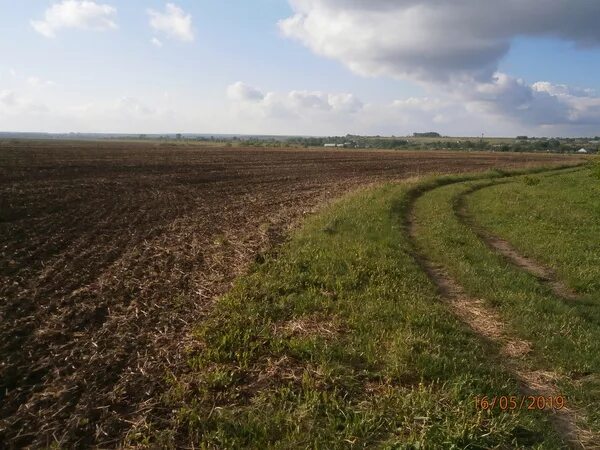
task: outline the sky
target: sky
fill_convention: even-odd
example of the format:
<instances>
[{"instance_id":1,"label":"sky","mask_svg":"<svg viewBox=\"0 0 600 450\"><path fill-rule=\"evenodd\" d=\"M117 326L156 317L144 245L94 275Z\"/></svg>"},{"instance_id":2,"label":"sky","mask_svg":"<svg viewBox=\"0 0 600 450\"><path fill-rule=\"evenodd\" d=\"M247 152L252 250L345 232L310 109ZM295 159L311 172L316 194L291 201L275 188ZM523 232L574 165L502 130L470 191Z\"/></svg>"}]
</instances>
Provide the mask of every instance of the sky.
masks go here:
<instances>
[{"instance_id":1,"label":"sky","mask_svg":"<svg viewBox=\"0 0 600 450\"><path fill-rule=\"evenodd\" d=\"M298 135L406 135L414 132L435 131L452 136L600 136L600 0L211 0L18 0L0 0L0 131L55 132L263 134Z\"/></svg>"}]
</instances>

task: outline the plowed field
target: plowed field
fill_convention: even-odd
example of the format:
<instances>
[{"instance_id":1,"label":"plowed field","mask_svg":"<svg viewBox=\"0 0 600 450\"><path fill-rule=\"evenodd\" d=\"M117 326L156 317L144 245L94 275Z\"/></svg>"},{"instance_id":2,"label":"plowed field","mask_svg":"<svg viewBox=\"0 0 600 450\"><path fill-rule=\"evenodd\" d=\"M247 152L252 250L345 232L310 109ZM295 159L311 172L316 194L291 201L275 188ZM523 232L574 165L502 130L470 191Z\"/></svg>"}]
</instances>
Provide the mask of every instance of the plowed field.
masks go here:
<instances>
[{"instance_id":1,"label":"plowed field","mask_svg":"<svg viewBox=\"0 0 600 450\"><path fill-rule=\"evenodd\" d=\"M9 447L60 445L64 447L116 446L133 426L160 424L162 413L159 400L170 374L183 370L189 328L200 320L217 296L226 291L233 279L284 237L288 228L323 203L361 185L432 173L446 173L574 163L576 158L545 155L486 153L330 151L314 150L207 147L162 143L14 141L0 143L0 441Z\"/></svg>"}]
</instances>

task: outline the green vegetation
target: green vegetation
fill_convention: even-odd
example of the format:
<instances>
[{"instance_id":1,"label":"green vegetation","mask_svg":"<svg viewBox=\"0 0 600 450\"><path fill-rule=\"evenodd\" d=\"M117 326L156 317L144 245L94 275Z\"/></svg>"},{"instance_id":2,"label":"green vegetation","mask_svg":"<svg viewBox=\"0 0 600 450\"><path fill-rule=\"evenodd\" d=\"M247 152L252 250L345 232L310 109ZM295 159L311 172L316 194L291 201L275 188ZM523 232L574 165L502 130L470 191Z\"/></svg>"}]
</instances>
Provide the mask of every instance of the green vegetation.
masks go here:
<instances>
[{"instance_id":1,"label":"green vegetation","mask_svg":"<svg viewBox=\"0 0 600 450\"><path fill-rule=\"evenodd\" d=\"M558 139L536 138L521 139L501 138L445 137L433 136L437 133L425 133L418 136L402 137L362 136L352 135L328 137L307 137L273 138L266 140L256 139L244 140L245 143L251 143L255 145L269 145L278 141L290 145L309 147L314 146L322 147L325 143L332 143L346 146L350 148L367 148L417 150L493 151L498 152L530 152L553 153L574 153L585 147L589 153L597 153L600 149L599 141L582 138L562 138Z\"/></svg>"},{"instance_id":2,"label":"green vegetation","mask_svg":"<svg viewBox=\"0 0 600 450\"><path fill-rule=\"evenodd\" d=\"M153 135L141 134L137 135L117 134L57 134L35 133L0 133L0 148L4 145L16 145L24 139L78 141L113 141L126 142L147 141L166 146L179 145L204 147L209 146L274 148L299 148L322 147L326 144L336 144L340 148L420 151L429 150L452 151L478 151L532 153L575 153L583 147L591 154L600 153L600 137L590 138L540 138L521 136L516 138L500 137L459 137L441 136L433 131L426 133L415 133L410 136L364 136L358 135L332 136L274 136L268 135L245 136L177 134Z\"/></svg>"},{"instance_id":3,"label":"green vegetation","mask_svg":"<svg viewBox=\"0 0 600 450\"><path fill-rule=\"evenodd\" d=\"M189 359L189 374L174 379L164 406L176 412L168 433L155 432L150 439L164 446L191 442L207 447L230 448L340 448L370 446L413 449L420 448L562 448L559 438L550 428L545 414L522 410L514 413L478 412L475 407L475 395L518 394L517 382L490 355L490 345L480 339L451 313L413 257L413 247L403 225L412 197L421 189L455 181L457 177L393 185L362 191L335 203L310 220L281 249L239 280L232 291L218 302L198 329ZM558 306L548 314L561 323L586 328L585 321L565 307ZM421 217L429 221L429 206L437 205L446 212L447 189L438 189L432 201L418 202ZM441 238L451 235L454 225L444 214L430 218L447 222L432 228ZM468 236L464 239L454 235L455 244L464 250L478 244ZM519 286L533 289L533 296L542 294L525 275L519 274ZM475 247L485 262L498 263L484 248ZM463 256L441 241L441 248L452 252L460 260ZM574 330L578 338L588 339L586 332ZM562 339L543 341L555 347ZM143 438L131 435L132 444ZM425 236L423 244L434 242ZM573 365L580 359L573 354ZM566 319L554 316L565 313Z\"/></svg>"},{"instance_id":4,"label":"green vegetation","mask_svg":"<svg viewBox=\"0 0 600 450\"><path fill-rule=\"evenodd\" d=\"M589 170L568 171L561 175L543 175L518 177L475 192L469 198L468 207L484 225L504 236L526 252L550 263L581 292L597 294L586 301L569 301L559 298L535 277L515 267L487 247L470 228L458 219L455 210L458 198L480 184L487 185L490 181L459 183L433 190L420 197L416 204L415 213L419 226L418 245L430 259L446 268L471 297L484 299L500 315L512 334L533 344L532 352L519 363L533 370L541 370L557 373L559 389L568 397L570 404L585 412L588 427L597 432L600 428L600 415L597 408L600 397L600 305L597 301L598 285L598 234L599 222L598 184Z\"/></svg>"},{"instance_id":5,"label":"green vegetation","mask_svg":"<svg viewBox=\"0 0 600 450\"><path fill-rule=\"evenodd\" d=\"M559 176L539 178L539 184L526 186L516 183L510 183L496 186L476 192L468 200L477 220L488 229L508 240L524 254L530 255L549 266L574 289L582 294L589 295L590 299L600 299L600 170L597 166L583 172L563 174Z\"/></svg>"}]
</instances>

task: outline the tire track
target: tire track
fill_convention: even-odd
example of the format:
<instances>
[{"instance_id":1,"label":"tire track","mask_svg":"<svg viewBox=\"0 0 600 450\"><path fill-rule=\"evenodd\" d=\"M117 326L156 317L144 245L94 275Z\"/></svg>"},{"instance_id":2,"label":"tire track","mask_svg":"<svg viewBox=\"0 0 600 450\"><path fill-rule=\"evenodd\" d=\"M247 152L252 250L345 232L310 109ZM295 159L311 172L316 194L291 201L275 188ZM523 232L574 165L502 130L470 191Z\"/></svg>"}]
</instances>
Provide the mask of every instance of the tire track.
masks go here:
<instances>
[{"instance_id":1,"label":"tire track","mask_svg":"<svg viewBox=\"0 0 600 450\"><path fill-rule=\"evenodd\" d=\"M478 224L466 206L466 198L470 195L480 190L493 186L493 182L475 186L459 195L456 199L454 206L455 213L461 223L471 229L484 244L493 251L497 252L512 264L524 270L535 277L541 283L549 288L558 297L571 301L576 301L581 297L563 281L559 279L554 271L550 268L529 257L524 256L507 241L491 233Z\"/></svg>"},{"instance_id":2,"label":"tire track","mask_svg":"<svg viewBox=\"0 0 600 450\"><path fill-rule=\"evenodd\" d=\"M483 339L497 346L500 350L493 356L496 362L514 376L518 382L521 393L527 395L550 397L558 394L556 382L559 378L558 374L550 371L533 370L527 367L525 358L532 348L531 342L513 336L505 323L496 311L485 304L483 300L470 297L459 283L450 276L444 267L436 264L420 249L417 240L420 225L415 215L415 206L418 199L428 192L449 185L445 184L422 190L416 190L410 201L405 218L405 227L412 245L415 260L437 287L439 293L450 309L457 317ZM579 427L577 423L582 414L567 407L559 410L547 410L551 424L564 441L573 449L598 449L597 437L590 432Z\"/></svg>"}]
</instances>

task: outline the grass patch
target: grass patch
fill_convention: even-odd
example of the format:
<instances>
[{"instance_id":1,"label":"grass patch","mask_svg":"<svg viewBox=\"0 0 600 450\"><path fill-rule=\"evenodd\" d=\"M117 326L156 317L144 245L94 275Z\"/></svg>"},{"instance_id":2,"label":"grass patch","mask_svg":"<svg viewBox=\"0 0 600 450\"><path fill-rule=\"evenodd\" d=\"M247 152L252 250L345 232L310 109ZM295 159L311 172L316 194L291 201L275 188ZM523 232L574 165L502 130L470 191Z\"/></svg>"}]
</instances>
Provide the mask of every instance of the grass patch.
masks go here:
<instances>
[{"instance_id":1,"label":"grass patch","mask_svg":"<svg viewBox=\"0 0 600 450\"><path fill-rule=\"evenodd\" d=\"M342 448L357 447L408 448L561 448L560 442L549 426L544 415L521 412L513 414L476 412L474 396L518 392L515 381L486 356L487 347L448 312L430 281L415 262L403 222L415 189L449 180L392 184L347 196L308 221L274 257L269 257L236 283L235 287L221 299L196 331L194 349L189 356L189 374L171 380L172 388L165 399L165 406L175 411L168 436L158 431L143 442L160 442L161 446L194 445L209 448Z\"/></svg>"},{"instance_id":2,"label":"grass patch","mask_svg":"<svg viewBox=\"0 0 600 450\"><path fill-rule=\"evenodd\" d=\"M475 215L477 221L494 233L512 242L522 253L530 255L551 267L574 289L598 300L600 291L600 165L595 165L586 171L541 178L541 184L525 188L518 183L510 183L496 186L478 191L468 198L470 208Z\"/></svg>"},{"instance_id":3,"label":"grass patch","mask_svg":"<svg viewBox=\"0 0 600 450\"><path fill-rule=\"evenodd\" d=\"M446 267L451 276L461 284L470 296L484 299L499 312L515 336L530 341L533 345L533 350L525 364L534 369L551 371L562 375L560 386L572 404L588 412L588 426L595 431L600 430L600 420L596 406L600 398L598 386L598 370L600 366L600 311L597 302L567 302L559 298L532 276L513 266L485 246L469 227L458 221L454 210L457 198L473 187L473 182L465 182L435 189L420 197L415 206L415 213L419 226L418 245L433 261ZM496 229L499 223L512 226L513 232L505 235L513 243L538 242L537 254L552 258L549 248L561 248L575 260L586 261L585 244L565 250L574 239L565 231L547 226L549 222L559 223L562 219L557 216L580 215L590 205L580 192L584 185L590 188L589 170L577 170L554 176L539 176L536 183L527 183L528 176L515 178L514 182L498 184L474 193L469 199L470 210L487 226ZM580 230L581 239L590 243L598 236L592 227ZM535 217L544 231L529 228ZM593 222L591 217L598 208L598 204L585 215ZM515 214L514 210L522 211L522 215ZM549 203L555 204L551 209Z\"/></svg>"}]
</instances>

